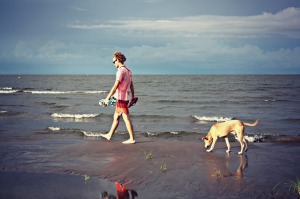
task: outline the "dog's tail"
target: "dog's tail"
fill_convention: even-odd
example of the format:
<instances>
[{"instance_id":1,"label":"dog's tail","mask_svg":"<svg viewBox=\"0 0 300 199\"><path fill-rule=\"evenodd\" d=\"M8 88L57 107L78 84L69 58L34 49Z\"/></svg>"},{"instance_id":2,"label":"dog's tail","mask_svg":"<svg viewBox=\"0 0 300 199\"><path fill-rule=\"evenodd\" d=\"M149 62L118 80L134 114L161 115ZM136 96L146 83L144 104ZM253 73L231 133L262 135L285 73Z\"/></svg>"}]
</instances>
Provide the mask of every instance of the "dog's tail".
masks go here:
<instances>
[{"instance_id":1,"label":"dog's tail","mask_svg":"<svg viewBox=\"0 0 300 199\"><path fill-rule=\"evenodd\" d=\"M257 120L253 123L252 124L243 122L244 125L248 126L252 126L252 127L257 125L259 122L259 120Z\"/></svg>"}]
</instances>

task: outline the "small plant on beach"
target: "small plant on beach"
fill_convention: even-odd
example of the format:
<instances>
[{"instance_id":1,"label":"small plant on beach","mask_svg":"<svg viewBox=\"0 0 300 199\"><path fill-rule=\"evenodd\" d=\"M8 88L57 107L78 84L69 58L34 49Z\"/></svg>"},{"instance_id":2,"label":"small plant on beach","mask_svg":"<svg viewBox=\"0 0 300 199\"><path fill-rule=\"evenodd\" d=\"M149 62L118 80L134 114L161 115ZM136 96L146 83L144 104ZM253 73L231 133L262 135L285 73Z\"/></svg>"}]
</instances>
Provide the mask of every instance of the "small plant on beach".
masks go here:
<instances>
[{"instance_id":1,"label":"small plant on beach","mask_svg":"<svg viewBox=\"0 0 300 199\"><path fill-rule=\"evenodd\" d=\"M148 171L148 175L152 175L153 173L153 171Z\"/></svg>"},{"instance_id":2,"label":"small plant on beach","mask_svg":"<svg viewBox=\"0 0 300 199\"><path fill-rule=\"evenodd\" d=\"M289 190L293 190L294 193L296 191L300 197L300 179L297 177L295 182L291 180L288 184L289 184Z\"/></svg>"},{"instance_id":3,"label":"small plant on beach","mask_svg":"<svg viewBox=\"0 0 300 199\"><path fill-rule=\"evenodd\" d=\"M161 171L165 173L167 170L167 166L165 162L161 167L160 166Z\"/></svg>"},{"instance_id":4,"label":"small plant on beach","mask_svg":"<svg viewBox=\"0 0 300 199\"><path fill-rule=\"evenodd\" d=\"M290 187L289 188L289 191L293 191L293 194L295 191L298 195L299 197L300 195L300 180L297 176L296 181L294 181L290 180L289 182L285 183L282 184L286 186ZM274 190L282 183L280 183L276 185L273 189Z\"/></svg>"},{"instance_id":5,"label":"small plant on beach","mask_svg":"<svg viewBox=\"0 0 300 199\"><path fill-rule=\"evenodd\" d=\"M220 169L216 169L215 167L215 176L220 177L222 174Z\"/></svg>"},{"instance_id":6,"label":"small plant on beach","mask_svg":"<svg viewBox=\"0 0 300 199\"><path fill-rule=\"evenodd\" d=\"M146 152L144 151L145 156L147 160L151 160L152 158L152 152L150 151L151 152Z\"/></svg>"},{"instance_id":7,"label":"small plant on beach","mask_svg":"<svg viewBox=\"0 0 300 199\"><path fill-rule=\"evenodd\" d=\"M87 175L83 176L85 177L85 184L87 184L89 182L90 178L91 177Z\"/></svg>"}]
</instances>

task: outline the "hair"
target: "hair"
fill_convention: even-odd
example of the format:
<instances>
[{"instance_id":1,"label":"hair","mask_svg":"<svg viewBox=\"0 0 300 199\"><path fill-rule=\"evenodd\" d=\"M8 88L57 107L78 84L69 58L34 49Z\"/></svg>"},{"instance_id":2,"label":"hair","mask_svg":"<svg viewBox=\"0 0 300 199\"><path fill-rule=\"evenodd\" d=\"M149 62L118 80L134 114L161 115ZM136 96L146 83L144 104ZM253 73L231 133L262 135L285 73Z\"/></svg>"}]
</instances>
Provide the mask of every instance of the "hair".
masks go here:
<instances>
[{"instance_id":1,"label":"hair","mask_svg":"<svg viewBox=\"0 0 300 199\"><path fill-rule=\"evenodd\" d=\"M114 58L115 56L117 60L123 64L126 60L126 58L124 54L120 52L115 52L114 54Z\"/></svg>"}]
</instances>

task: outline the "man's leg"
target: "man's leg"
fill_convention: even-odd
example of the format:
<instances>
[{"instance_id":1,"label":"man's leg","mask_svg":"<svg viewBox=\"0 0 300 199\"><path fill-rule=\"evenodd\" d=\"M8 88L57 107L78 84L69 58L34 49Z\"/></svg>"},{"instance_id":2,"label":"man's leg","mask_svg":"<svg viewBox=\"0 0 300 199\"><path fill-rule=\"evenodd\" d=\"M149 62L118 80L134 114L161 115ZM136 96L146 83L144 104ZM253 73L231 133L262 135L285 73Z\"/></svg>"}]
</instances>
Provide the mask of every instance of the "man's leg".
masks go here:
<instances>
[{"instance_id":1,"label":"man's leg","mask_svg":"<svg viewBox=\"0 0 300 199\"><path fill-rule=\"evenodd\" d=\"M129 133L130 138L126 141L123 142L123 144L133 144L135 143L134 136L134 132L131 120L130 119L129 115L127 115L123 113L123 115L122 113L123 119L126 125L126 127Z\"/></svg>"},{"instance_id":2,"label":"man's leg","mask_svg":"<svg viewBox=\"0 0 300 199\"><path fill-rule=\"evenodd\" d=\"M115 113L114 115L114 119L110 130L109 133L105 134L101 134L100 132L100 136L106 138L108 140L110 140L112 136L117 128L119 124L119 121L120 115L117 114L119 113Z\"/></svg>"}]
</instances>

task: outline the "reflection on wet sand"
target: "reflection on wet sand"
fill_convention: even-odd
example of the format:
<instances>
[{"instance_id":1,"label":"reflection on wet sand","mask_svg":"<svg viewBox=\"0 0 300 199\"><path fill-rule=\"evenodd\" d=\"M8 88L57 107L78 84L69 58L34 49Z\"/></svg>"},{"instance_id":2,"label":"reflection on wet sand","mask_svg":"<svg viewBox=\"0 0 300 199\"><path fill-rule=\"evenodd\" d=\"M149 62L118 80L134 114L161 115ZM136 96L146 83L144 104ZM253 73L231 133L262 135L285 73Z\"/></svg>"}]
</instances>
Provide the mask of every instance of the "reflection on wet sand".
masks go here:
<instances>
[{"instance_id":1,"label":"reflection on wet sand","mask_svg":"<svg viewBox=\"0 0 300 199\"><path fill-rule=\"evenodd\" d=\"M240 162L238 167L236 171L236 175L239 179L242 178L243 178L244 174L243 175L244 168L245 170L248 166L248 159L247 155L244 156L242 155L237 156L239 157ZM228 152L226 160L226 167L228 171L230 167L230 155ZM235 175L231 173L230 177ZM227 177L226 175L225 177Z\"/></svg>"},{"instance_id":2,"label":"reflection on wet sand","mask_svg":"<svg viewBox=\"0 0 300 199\"><path fill-rule=\"evenodd\" d=\"M102 199L135 199L138 195L136 191L126 188L125 186L120 183L116 182L115 185L116 185L117 197L111 194L108 194L106 191L102 193Z\"/></svg>"},{"instance_id":3,"label":"reflection on wet sand","mask_svg":"<svg viewBox=\"0 0 300 199\"><path fill-rule=\"evenodd\" d=\"M208 162L209 166L210 173L212 173L212 176L222 177L226 177L235 176L239 179L243 178L244 176L244 171L248 166L248 159L247 155L244 155L232 156L228 153L225 157L216 156L215 154L209 154L210 158L209 156L210 161Z\"/></svg>"},{"instance_id":4,"label":"reflection on wet sand","mask_svg":"<svg viewBox=\"0 0 300 199\"><path fill-rule=\"evenodd\" d=\"M245 157L241 155L240 156L240 164L236 172L236 173L238 177L243 178L244 175L243 174L244 169L248 167L248 158L246 154Z\"/></svg>"}]
</instances>

